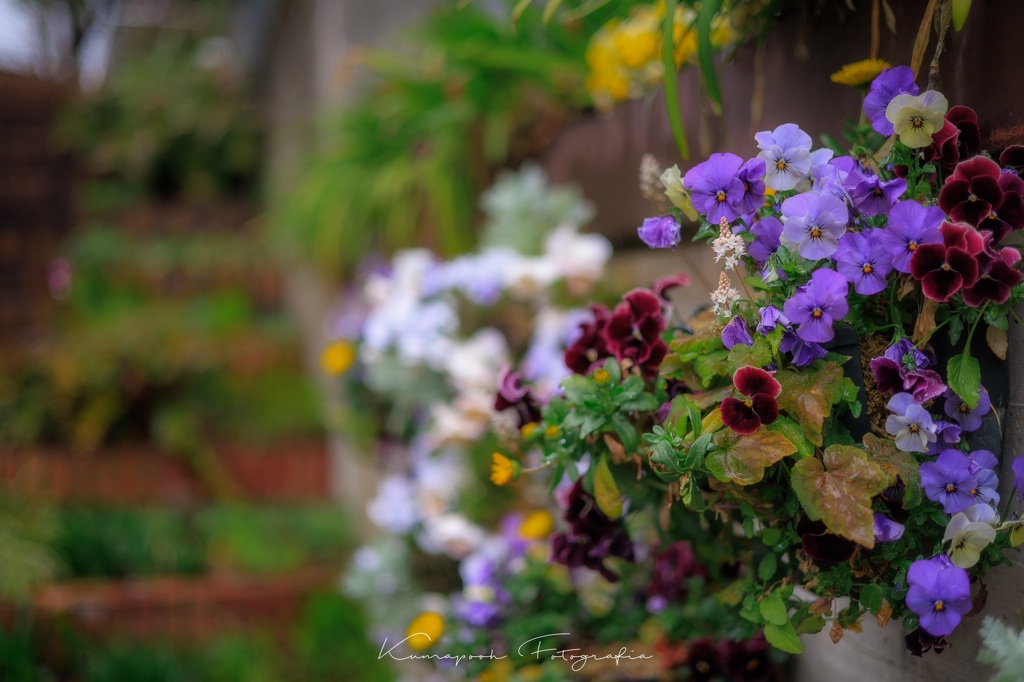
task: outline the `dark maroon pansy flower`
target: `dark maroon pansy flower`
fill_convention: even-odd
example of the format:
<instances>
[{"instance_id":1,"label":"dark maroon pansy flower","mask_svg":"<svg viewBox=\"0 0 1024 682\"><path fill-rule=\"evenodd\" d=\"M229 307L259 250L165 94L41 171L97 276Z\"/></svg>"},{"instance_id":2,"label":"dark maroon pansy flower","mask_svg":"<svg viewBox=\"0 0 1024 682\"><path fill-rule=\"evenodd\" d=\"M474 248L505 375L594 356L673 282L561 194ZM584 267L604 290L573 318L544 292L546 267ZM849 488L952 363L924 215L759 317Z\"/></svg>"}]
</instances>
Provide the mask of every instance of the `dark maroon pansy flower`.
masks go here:
<instances>
[{"instance_id":1,"label":"dark maroon pansy flower","mask_svg":"<svg viewBox=\"0 0 1024 682\"><path fill-rule=\"evenodd\" d=\"M495 409L501 411L511 408L516 410L519 428L530 422L538 422L541 416L540 403L524 384L521 373L510 370L506 370L501 377L500 383L495 402Z\"/></svg>"},{"instance_id":2,"label":"dark maroon pansy flower","mask_svg":"<svg viewBox=\"0 0 1024 682\"><path fill-rule=\"evenodd\" d=\"M585 322L580 325L580 335L565 349L565 365L574 373L586 375L599 363L606 358L610 357L611 353L608 349L604 331L611 314L608 308L599 304L590 306L595 318L592 322Z\"/></svg>"},{"instance_id":3,"label":"dark maroon pansy flower","mask_svg":"<svg viewBox=\"0 0 1024 682\"><path fill-rule=\"evenodd\" d=\"M595 498L584 490L581 478L573 486L567 495L567 505L563 517L570 527L568 531L552 535L552 561L574 569L583 567L598 571L608 582L615 582L620 578L603 563L608 557L618 557L630 562L635 561L634 546L621 523L608 517L598 508Z\"/></svg>"},{"instance_id":4,"label":"dark maroon pansy flower","mask_svg":"<svg viewBox=\"0 0 1024 682\"><path fill-rule=\"evenodd\" d=\"M915 656L922 657L924 653L930 650L934 650L936 654L941 654L945 649L951 647L950 643L946 641L944 637L937 637L930 634L920 628L918 628L905 635L905 647L908 653Z\"/></svg>"},{"instance_id":5,"label":"dark maroon pansy flower","mask_svg":"<svg viewBox=\"0 0 1024 682\"><path fill-rule=\"evenodd\" d=\"M626 295L613 311L604 332L608 350L620 361L630 359L644 375L650 377L657 374L658 367L668 351L667 344L660 337L665 328L661 299L650 291L643 289L634 289Z\"/></svg>"},{"instance_id":6,"label":"dark maroon pansy flower","mask_svg":"<svg viewBox=\"0 0 1024 682\"><path fill-rule=\"evenodd\" d=\"M999 243L1007 233L1024 228L1024 180L1012 173L1002 172L999 179L999 185L1002 192L1001 202L986 216L979 222L978 229L991 232L994 237L994 243Z\"/></svg>"},{"instance_id":7,"label":"dark maroon pansy flower","mask_svg":"<svg viewBox=\"0 0 1024 682\"><path fill-rule=\"evenodd\" d=\"M683 602L688 592L687 581L691 578L706 575L706 569L697 561L689 541L676 541L661 551L654 558L651 580L647 588L647 597L659 597L669 602Z\"/></svg>"},{"instance_id":8,"label":"dark maroon pansy flower","mask_svg":"<svg viewBox=\"0 0 1024 682\"><path fill-rule=\"evenodd\" d=\"M725 673L724 679L740 682L769 682L776 679L775 668L769 657L767 641L761 633L752 638L744 641L727 640L722 646L723 665Z\"/></svg>"},{"instance_id":9,"label":"dark maroon pansy flower","mask_svg":"<svg viewBox=\"0 0 1024 682\"><path fill-rule=\"evenodd\" d=\"M879 494L878 498L885 507L889 515L893 520L903 523L909 517L909 513L903 508L903 501L905 496L906 486L902 477L897 475L895 483L884 490Z\"/></svg>"},{"instance_id":10,"label":"dark maroon pansy flower","mask_svg":"<svg viewBox=\"0 0 1024 682\"><path fill-rule=\"evenodd\" d=\"M705 637L693 641L690 645L687 660L691 680L698 682L708 682L719 679L722 674L722 653L718 643L713 639Z\"/></svg>"},{"instance_id":11,"label":"dark maroon pansy flower","mask_svg":"<svg viewBox=\"0 0 1024 682\"><path fill-rule=\"evenodd\" d=\"M781 390L780 384L768 371L752 366L744 366L737 370L733 378L734 386L746 398L742 400L730 396L724 399L721 405L721 411L723 422L739 435L753 434L763 424L771 424L777 419L779 412L777 398Z\"/></svg>"},{"instance_id":12,"label":"dark maroon pansy flower","mask_svg":"<svg viewBox=\"0 0 1024 682\"><path fill-rule=\"evenodd\" d=\"M961 105L956 105L949 109L944 118L958 129L956 144L959 150L959 159L965 160L976 156L981 148L981 136L977 113L969 107Z\"/></svg>"},{"instance_id":13,"label":"dark maroon pansy flower","mask_svg":"<svg viewBox=\"0 0 1024 682\"><path fill-rule=\"evenodd\" d=\"M947 119L942 128L934 133L932 137L932 144L922 150L922 158L925 163L937 163L948 172L952 171L960 159L960 150L958 145L959 129Z\"/></svg>"},{"instance_id":14,"label":"dark maroon pansy flower","mask_svg":"<svg viewBox=\"0 0 1024 682\"><path fill-rule=\"evenodd\" d=\"M663 299L668 300L667 294L671 289L682 286L689 286L691 279L686 273L678 273L677 274L663 277L656 280L651 287L655 295Z\"/></svg>"},{"instance_id":15,"label":"dark maroon pansy flower","mask_svg":"<svg viewBox=\"0 0 1024 682\"><path fill-rule=\"evenodd\" d=\"M797 533L801 536L803 550L808 556L816 561L836 564L844 562L850 559L856 549L856 543L841 536L828 532L827 527L820 521L812 521L804 517L797 524Z\"/></svg>"},{"instance_id":16,"label":"dark maroon pansy flower","mask_svg":"<svg viewBox=\"0 0 1024 682\"><path fill-rule=\"evenodd\" d=\"M954 221L967 223L975 227L995 209L1002 202L1003 192L999 183L1001 170L995 162L985 157L976 157L959 163L939 193L939 206Z\"/></svg>"},{"instance_id":17,"label":"dark maroon pansy flower","mask_svg":"<svg viewBox=\"0 0 1024 682\"><path fill-rule=\"evenodd\" d=\"M979 276L972 286L964 288L962 295L964 302L971 307L979 307L988 300L998 304L1005 303L1010 297L1011 289L1022 282L1022 273L1016 267L1021 258L1020 252L1009 246L995 251L988 243L987 247L979 257Z\"/></svg>"},{"instance_id":18,"label":"dark maroon pansy flower","mask_svg":"<svg viewBox=\"0 0 1024 682\"><path fill-rule=\"evenodd\" d=\"M1010 169L1019 175L1024 171L1024 145L1013 145L1008 147L1000 154L999 163L1004 167Z\"/></svg>"},{"instance_id":19,"label":"dark maroon pansy flower","mask_svg":"<svg viewBox=\"0 0 1024 682\"><path fill-rule=\"evenodd\" d=\"M923 244L917 248L910 260L910 274L921 283L925 296L940 303L946 302L962 288L973 286L978 277L979 266L978 256L984 249L984 239L972 226L963 224L944 222L940 228L943 238L943 244Z\"/></svg>"}]
</instances>

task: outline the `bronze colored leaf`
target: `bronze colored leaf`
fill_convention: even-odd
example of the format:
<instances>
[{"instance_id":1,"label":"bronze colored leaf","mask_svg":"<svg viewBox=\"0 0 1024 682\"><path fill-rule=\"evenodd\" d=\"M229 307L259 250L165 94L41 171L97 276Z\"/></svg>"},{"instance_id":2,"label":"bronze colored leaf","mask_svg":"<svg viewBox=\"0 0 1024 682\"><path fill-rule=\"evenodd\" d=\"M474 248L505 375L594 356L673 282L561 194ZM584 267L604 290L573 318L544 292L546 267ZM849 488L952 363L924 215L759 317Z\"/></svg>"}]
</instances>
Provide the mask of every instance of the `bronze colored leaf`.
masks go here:
<instances>
[{"instance_id":1,"label":"bronze colored leaf","mask_svg":"<svg viewBox=\"0 0 1024 682\"><path fill-rule=\"evenodd\" d=\"M996 356L1005 361L1008 347L1008 337L1006 331L993 326L989 326L986 332L986 341L988 346Z\"/></svg>"},{"instance_id":2,"label":"bronze colored leaf","mask_svg":"<svg viewBox=\"0 0 1024 682\"><path fill-rule=\"evenodd\" d=\"M898 474L906 486L902 503L903 508L908 510L917 506L922 500L919 465L912 455L896 448L893 442L878 437L873 434L866 434L863 439L864 447L869 455L869 459L879 465L881 469L894 478Z\"/></svg>"},{"instance_id":3,"label":"bronze colored leaf","mask_svg":"<svg viewBox=\"0 0 1024 682\"><path fill-rule=\"evenodd\" d=\"M870 499L891 484L894 477L889 475L877 464L869 460L865 452L855 446L833 445L826 448L821 462L815 458L802 458L793 467L791 481L792 486L809 517L813 520L821 519L830 531L870 548L874 546L874 522Z\"/></svg>"},{"instance_id":4,"label":"bronze colored leaf","mask_svg":"<svg viewBox=\"0 0 1024 682\"><path fill-rule=\"evenodd\" d=\"M804 430L808 440L818 446L822 445L822 423L830 415L832 406L841 397L843 372L841 366L834 362L827 362L816 372L779 371L774 375L783 388L778 399L780 408L796 419Z\"/></svg>"},{"instance_id":5,"label":"bronze colored leaf","mask_svg":"<svg viewBox=\"0 0 1024 682\"><path fill-rule=\"evenodd\" d=\"M718 431L713 440L717 448L707 456L705 461L708 468L719 481L732 482L742 485L750 485L761 481L767 467L796 452L796 446L782 434L762 427L753 434L741 436L729 430Z\"/></svg>"}]
</instances>

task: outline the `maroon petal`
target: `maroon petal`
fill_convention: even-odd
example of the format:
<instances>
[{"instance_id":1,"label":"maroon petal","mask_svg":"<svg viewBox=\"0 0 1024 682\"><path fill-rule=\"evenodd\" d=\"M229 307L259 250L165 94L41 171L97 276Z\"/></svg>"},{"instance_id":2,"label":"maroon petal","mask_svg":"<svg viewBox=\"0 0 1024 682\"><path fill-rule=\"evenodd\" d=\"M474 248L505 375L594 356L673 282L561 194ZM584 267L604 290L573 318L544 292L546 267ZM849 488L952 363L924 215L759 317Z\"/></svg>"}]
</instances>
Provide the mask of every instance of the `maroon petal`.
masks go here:
<instances>
[{"instance_id":1,"label":"maroon petal","mask_svg":"<svg viewBox=\"0 0 1024 682\"><path fill-rule=\"evenodd\" d=\"M779 410L777 400L773 397L763 394L757 394L751 397L752 408L763 424L767 425L772 423L779 417Z\"/></svg>"},{"instance_id":2,"label":"maroon petal","mask_svg":"<svg viewBox=\"0 0 1024 682\"><path fill-rule=\"evenodd\" d=\"M910 261L910 274L916 279L921 280L930 272L940 269L945 261L946 251L946 247L942 244L922 244L916 249L913 254Z\"/></svg>"},{"instance_id":3,"label":"maroon petal","mask_svg":"<svg viewBox=\"0 0 1024 682\"><path fill-rule=\"evenodd\" d=\"M639 318L651 316L659 318L662 318L661 303L660 299L651 292L644 289L634 289L624 297L624 303L629 306L634 317Z\"/></svg>"},{"instance_id":4,"label":"maroon petal","mask_svg":"<svg viewBox=\"0 0 1024 682\"><path fill-rule=\"evenodd\" d=\"M729 427L736 433L742 435L748 435L757 431L761 424L761 420L754 411L752 407L743 402L732 397L726 397L721 404L721 413L724 424Z\"/></svg>"},{"instance_id":5,"label":"maroon petal","mask_svg":"<svg viewBox=\"0 0 1024 682\"><path fill-rule=\"evenodd\" d=\"M653 283L652 288L655 295L666 300L666 293L673 288L680 286L689 286L691 279L686 273L679 273L678 274L660 278Z\"/></svg>"},{"instance_id":6,"label":"maroon petal","mask_svg":"<svg viewBox=\"0 0 1024 682\"><path fill-rule=\"evenodd\" d=\"M734 385L743 395L752 396L756 394L762 394L775 399L781 391L781 386L771 373L759 368L751 366L744 366L737 370L733 378Z\"/></svg>"},{"instance_id":7,"label":"maroon petal","mask_svg":"<svg viewBox=\"0 0 1024 682\"><path fill-rule=\"evenodd\" d=\"M912 394L914 401L920 404L936 398L944 393L946 388L941 376L935 371L927 369L918 369L907 372L903 381L903 389Z\"/></svg>"},{"instance_id":8,"label":"maroon petal","mask_svg":"<svg viewBox=\"0 0 1024 682\"><path fill-rule=\"evenodd\" d=\"M921 279L922 289L925 296L939 303L946 303L963 285L963 277L954 270L935 269L929 272Z\"/></svg>"},{"instance_id":9,"label":"maroon petal","mask_svg":"<svg viewBox=\"0 0 1024 682\"><path fill-rule=\"evenodd\" d=\"M1024 168L1024 145L1013 145L1006 148L1000 155L999 162L1002 166L1015 169L1019 169Z\"/></svg>"},{"instance_id":10,"label":"maroon petal","mask_svg":"<svg viewBox=\"0 0 1024 682\"><path fill-rule=\"evenodd\" d=\"M979 267L977 255L960 248L956 247L947 249L946 258L946 263L953 270L960 274L963 281L962 285L968 287L973 285L977 279L979 274Z\"/></svg>"},{"instance_id":11,"label":"maroon petal","mask_svg":"<svg viewBox=\"0 0 1024 682\"><path fill-rule=\"evenodd\" d=\"M961 105L956 105L949 110L945 116L946 120L955 125L958 130L957 146L959 150L959 156L965 159L975 156L981 148L981 137L977 114L971 108Z\"/></svg>"},{"instance_id":12,"label":"maroon petal","mask_svg":"<svg viewBox=\"0 0 1024 682\"><path fill-rule=\"evenodd\" d=\"M884 357L878 357L870 360L870 366L874 375L877 388L881 391L889 393L903 390L903 382L900 372L900 367L896 362Z\"/></svg>"}]
</instances>

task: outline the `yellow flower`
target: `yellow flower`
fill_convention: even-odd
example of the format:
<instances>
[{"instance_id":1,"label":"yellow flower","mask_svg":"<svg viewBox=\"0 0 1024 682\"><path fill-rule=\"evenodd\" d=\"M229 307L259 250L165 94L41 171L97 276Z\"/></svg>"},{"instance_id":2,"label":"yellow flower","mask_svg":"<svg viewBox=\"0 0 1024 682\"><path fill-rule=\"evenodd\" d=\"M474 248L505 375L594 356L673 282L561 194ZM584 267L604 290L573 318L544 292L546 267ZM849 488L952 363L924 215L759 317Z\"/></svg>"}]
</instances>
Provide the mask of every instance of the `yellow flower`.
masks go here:
<instances>
[{"instance_id":1,"label":"yellow flower","mask_svg":"<svg viewBox=\"0 0 1024 682\"><path fill-rule=\"evenodd\" d=\"M594 372L594 381L600 385L604 385L611 381L611 375L608 371L603 368L600 368Z\"/></svg>"},{"instance_id":2,"label":"yellow flower","mask_svg":"<svg viewBox=\"0 0 1024 682\"><path fill-rule=\"evenodd\" d=\"M338 376L345 373L355 362L357 355L355 346L351 341L344 339L338 339L328 344L323 350L320 357L321 368L324 373L333 376Z\"/></svg>"},{"instance_id":3,"label":"yellow flower","mask_svg":"<svg viewBox=\"0 0 1024 682\"><path fill-rule=\"evenodd\" d=\"M619 68L611 69L593 70L588 74L585 85L597 105L603 107L610 107L614 102L627 100L630 92L631 82L627 73Z\"/></svg>"},{"instance_id":4,"label":"yellow flower","mask_svg":"<svg viewBox=\"0 0 1024 682\"><path fill-rule=\"evenodd\" d=\"M508 682L515 673L515 669L513 665L506 657L495 661L485 670L481 672L478 678L478 682Z\"/></svg>"},{"instance_id":5,"label":"yellow flower","mask_svg":"<svg viewBox=\"0 0 1024 682\"><path fill-rule=\"evenodd\" d=\"M535 510L526 516L519 528L519 534L521 538L528 540L538 540L546 538L552 532L554 525L554 520L551 514L545 510Z\"/></svg>"},{"instance_id":6,"label":"yellow flower","mask_svg":"<svg viewBox=\"0 0 1024 682\"><path fill-rule=\"evenodd\" d=\"M556 425L549 425L545 430L544 434L545 438L549 440L553 440L561 436L561 432L560 428Z\"/></svg>"},{"instance_id":7,"label":"yellow flower","mask_svg":"<svg viewBox=\"0 0 1024 682\"><path fill-rule=\"evenodd\" d=\"M492 466L490 478L491 482L498 486L503 486L518 479L521 469L519 463L497 452L492 453Z\"/></svg>"},{"instance_id":8,"label":"yellow flower","mask_svg":"<svg viewBox=\"0 0 1024 682\"><path fill-rule=\"evenodd\" d=\"M442 615L433 611L426 611L419 614L409 625L406 635L406 644L415 651L422 651L429 648L439 640L445 631L445 623Z\"/></svg>"},{"instance_id":9,"label":"yellow flower","mask_svg":"<svg viewBox=\"0 0 1024 682\"><path fill-rule=\"evenodd\" d=\"M650 27L631 22L620 27L615 36L614 46L616 51L624 64L629 68L638 69L658 58L659 36L657 30Z\"/></svg>"},{"instance_id":10,"label":"yellow flower","mask_svg":"<svg viewBox=\"0 0 1024 682\"><path fill-rule=\"evenodd\" d=\"M853 87L861 87L869 85L883 70L892 66L883 59L866 59L844 65L836 72L831 75L832 82Z\"/></svg>"},{"instance_id":11,"label":"yellow flower","mask_svg":"<svg viewBox=\"0 0 1024 682\"><path fill-rule=\"evenodd\" d=\"M733 25L729 15L718 15L712 19L710 40L713 47L722 47L736 42L739 37Z\"/></svg>"},{"instance_id":12,"label":"yellow flower","mask_svg":"<svg viewBox=\"0 0 1024 682\"><path fill-rule=\"evenodd\" d=\"M521 427L521 435L523 439L529 440L536 432L539 427L538 422L528 422Z\"/></svg>"}]
</instances>

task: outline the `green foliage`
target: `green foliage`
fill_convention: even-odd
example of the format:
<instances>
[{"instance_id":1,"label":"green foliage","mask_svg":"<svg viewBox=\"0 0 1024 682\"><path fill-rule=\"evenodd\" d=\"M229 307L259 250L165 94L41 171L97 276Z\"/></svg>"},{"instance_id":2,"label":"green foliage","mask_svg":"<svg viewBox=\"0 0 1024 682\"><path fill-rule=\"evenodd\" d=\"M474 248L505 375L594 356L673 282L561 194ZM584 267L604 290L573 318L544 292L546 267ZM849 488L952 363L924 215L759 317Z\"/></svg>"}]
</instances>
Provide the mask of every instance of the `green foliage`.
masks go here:
<instances>
[{"instance_id":1,"label":"green foliage","mask_svg":"<svg viewBox=\"0 0 1024 682\"><path fill-rule=\"evenodd\" d=\"M49 546L56 531L56 521L51 509L17 492L0 490L0 567L0 598L19 599L26 597L31 589L53 577L58 568L58 560Z\"/></svg>"},{"instance_id":2,"label":"green foliage","mask_svg":"<svg viewBox=\"0 0 1024 682\"><path fill-rule=\"evenodd\" d=\"M527 10L515 27L506 16L492 15L473 3L443 10L423 23L412 36L416 59L405 53L375 53L365 62L375 76L373 85L356 103L337 113L325 126L326 140L312 157L294 191L277 199L272 220L275 231L294 252L313 260L329 271L347 273L367 252L392 250L414 244L431 246L449 256L472 246L477 198L489 169L521 156L535 141L528 140L533 126L561 120L567 102L582 102L583 55L589 35L600 25L597 18L586 17L570 31L554 24L544 26L539 11Z\"/></svg>"},{"instance_id":3,"label":"green foliage","mask_svg":"<svg viewBox=\"0 0 1024 682\"><path fill-rule=\"evenodd\" d=\"M209 63L224 46L215 41L201 42L201 37L177 30L164 32L151 47L117 65L102 88L73 101L61 117L59 138L82 158L91 174L107 183L106 194L131 199L146 195L166 198L183 197L200 199L249 193L255 185L260 136L256 117L246 101L237 69L232 63Z\"/></svg>"},{"instance_id":4,"label":"green foliage","mask_svg":"<svg viewBox=\"0 0 1024 682\"><path fill-rule=\"evenodd\" d=\"M339 595L326 593L312 596L305 605L300 623L293 634L293 645L298 657L294 677L310 682L325 682L336 680L342 670L345 678L364 682L388 682L394 679L393 674L379 658L377 649L367 638L368 626L362 611L356 603Z\"/></svg>"},{"instance_id":5,"label":"green foliage","mask_svg":"<svg viewBox=\"0 0 1024 682\"><path fill-rule=\"evenodd\" d=\"M338 563L352 544L351 529L343 514L332 504L297 506L212 506L195 513L155 508L114 508L66 507L59 514L59 531L53 541L53 550L71 577L113 577L200 573L214 566L236 571L261 573L293 570L312 563Z\"/></svg>"},{"instance_id":6,"label":"green foliage","mask_svg":"<svg viewBox=\"0 0 1024 682\"><path fill-rule=\"evenodd\" d=\"M990 682L1013 682L1020 678L1021 670L1024 670L1024 633L1018 632L1006 625L991 617L986 617L980 629L983 645L978 655L978 661L996 668L997 672Z\"/></svg>"}]
</instances>

